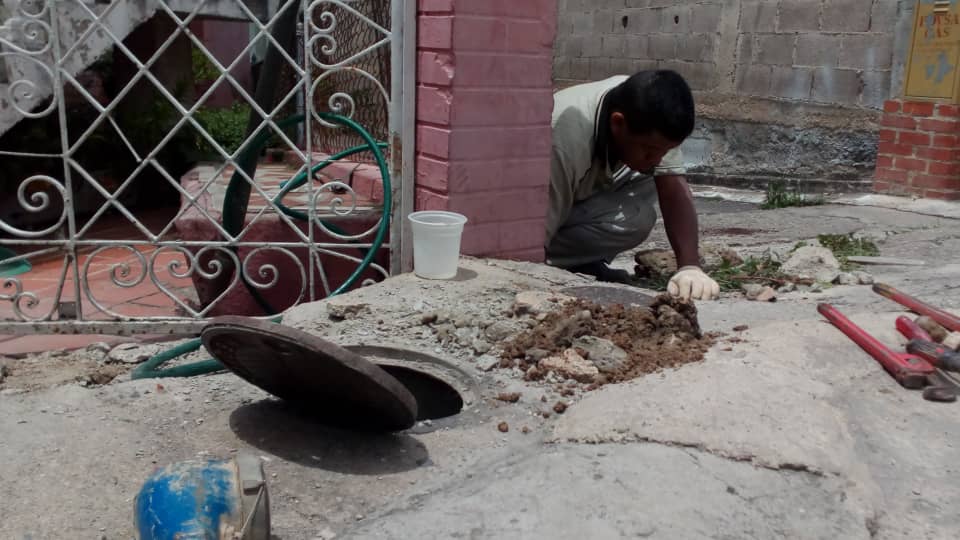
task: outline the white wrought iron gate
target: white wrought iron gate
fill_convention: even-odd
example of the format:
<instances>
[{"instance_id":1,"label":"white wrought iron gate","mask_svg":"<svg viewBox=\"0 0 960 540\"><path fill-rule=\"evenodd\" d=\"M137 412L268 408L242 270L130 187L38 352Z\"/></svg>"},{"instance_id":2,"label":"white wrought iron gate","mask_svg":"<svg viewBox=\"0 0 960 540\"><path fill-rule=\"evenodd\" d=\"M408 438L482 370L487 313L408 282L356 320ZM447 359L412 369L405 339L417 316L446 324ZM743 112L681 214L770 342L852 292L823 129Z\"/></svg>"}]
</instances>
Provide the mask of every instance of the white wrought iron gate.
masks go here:
<instances>
[{"instance_id":1,"label":"white wrought iron gate","mask_svg":"<svg viewBox=\"0 0 960 540\"><path fill-rule=\"evenodd\" d=\"M385 277L403 266L402 218L412 209L412 167L416 0L0 0L0 194L0 333L175 333L196 331L209 317L221 314L274 315L303 302L316 300Z\"/></svg>"}]
</instances>

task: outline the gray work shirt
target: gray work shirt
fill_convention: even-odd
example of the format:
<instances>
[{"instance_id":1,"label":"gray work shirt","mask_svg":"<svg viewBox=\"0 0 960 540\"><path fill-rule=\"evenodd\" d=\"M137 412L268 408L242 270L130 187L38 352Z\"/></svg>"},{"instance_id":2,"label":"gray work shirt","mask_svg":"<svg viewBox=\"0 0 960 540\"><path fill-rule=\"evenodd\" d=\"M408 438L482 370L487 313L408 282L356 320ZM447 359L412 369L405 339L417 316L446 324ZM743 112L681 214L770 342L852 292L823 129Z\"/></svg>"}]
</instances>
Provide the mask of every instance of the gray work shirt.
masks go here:
<instances>
[{"instance_id":1,"label":"gray work shirt","mask_svg":"<svg viewBox=\"0 0 960 540\"><path fill-rule=\"evenodd\" d=\"M571 87L556 93L552 121L553 141L550 186L550 201L547 220L547 235L548 243L567 219L574 204L587 199L597 193L611 189L615 178L622 178L627 170L621 166L611 168L605 156L597 156L595 152L599 124L599 112L608 91L627 80L628 76L617 76L605 80ZM654 176L681 175L686 173L683 163L682 151L678 148L668 152L654 172Z\"/></svg>"}]
</instances>

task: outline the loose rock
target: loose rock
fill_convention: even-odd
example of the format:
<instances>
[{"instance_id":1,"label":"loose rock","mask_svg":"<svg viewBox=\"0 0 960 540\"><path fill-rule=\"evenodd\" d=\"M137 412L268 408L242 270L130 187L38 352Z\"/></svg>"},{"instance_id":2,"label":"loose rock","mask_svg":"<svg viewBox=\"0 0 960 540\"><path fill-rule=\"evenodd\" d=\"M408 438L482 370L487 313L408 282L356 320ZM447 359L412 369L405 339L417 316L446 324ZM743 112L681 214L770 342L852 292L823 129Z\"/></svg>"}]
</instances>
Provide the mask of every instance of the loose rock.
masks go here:
<instances>
[{"instance_id":1,"label":"loose rock","mask_svg":"<svg viewBox=\"0 0 960 540\"><path fill-rule=\"evenodd\" d=\"M488 353L493 347L490 343L478 337L473 340L472 347L476 354L481 355Z\"/></svg>"},{"instance_id":2,"label":"loose rock","mask_svg":"<svg viewBox=\"0 0 960 540\"><path fill-rule=\"evenodd\" d=\"M791 293L797 290L796 283L788 282L777 289L777 292L781 294Z\"/></svg>"},{"instance_id":3,"label":"loose rock","mask_svg":"<svg viewBox=\"0 0 960 540\"><path fill-rule=\"evenodd\" d=\"M583 336L576 339L573 343L574 348L585 352L585 358L596 366L601 373L613 373L618 372L625 368L629 361L629 354L609 340L592 336Z\"/></svg>"},{"instance_id":4,"label":"loose rock","mask_svg":"<svg viewBox=\"0 0 960 540\"><path fill-rule=\"evenodd\" d=\"M549 356L550 356L550 352L544 349L538 348L529 348L525 353L525 360L529 361L533 363L539 363L539 361Z\"/></svg>"},{"instance_id":5,"label":"loose rock","mask_svg":"<svg viewBox=\"0 0 960 540\"><path fill-rule=\"evenodd\" d=\"M841 272L833 282L840 285L855 285L859 283L859 281L855 275L851 273Z\"/></svg>"},{"instance_id":6,"label":"loose rock","mask_svg":"<svg viewBox=\"0 0 960 540\"><path fill-rule=\"evenodd\" d=\"M808 246L797 249L783 265L780 270L785 274L803 279L812 279L821 283L832 283L840 274L840 263L829 249L821 247Z\"/></svg>"},{"instance_id":7,"label":"loose rock","mask_svg":"<svg viewBox=\"0 0 960 540\"><path fill-rule=\"evenodd\" d=\"M857 278L858 283L862 285L869 285L874 284L875 280L873 275L867 272L861 271L852 272L853 276Z\"/></svg>"},{"instance_id":8,"label":"loose rock","mask_svg":"<svg viewBox=\"0 0 960 540\"><path fill-rule=\"evenodd\" d=\"M746 283L741 285L741 289L742 289L745 295L748 300L756 300L759 295L763 292L764 286L759 284L753 283Z\"/></svg>"},{"instance_id":9,"label":"loose rock","mask_svg":"<svg viewBox=\"0 0 960 540\"><path fill-rule=\"evenodd\" d=\"M565 413L568 407L567 403L561 402L557 402L553 407L554 412L558 413L556 414L561 414Z\"/></svg>"},{"instance_id":10,"label":"loose rock","mask_svg":"<svg viewBox=\"0 0 960 540\"><path fill-rule=\"evenodd\" d=\"M597 366L585 359L573 349L568 349L559 356L553 356L543 359L539 364L540 369L554 372L569 378L585 383L593 382L599 374L599 370Z\"/></svg>"},{"instance_id":11,"label":"loose rock","mask_svg":"<svg viewBox=\"0 0 960 540\"><path fill-rule=\"evenodd\" d=\"M327 306L326 304L328 316L332 319L341 321L346 320L355 319L365 312L369 312L369 306L364 303L357 303L348 296L337 296L327 300Z\"/></svg>"},{"instance_id":12,"label":"loose rock","mask_svg":"<svg viewBox=\"0 0 960 540\"><path fill-rule=\"evenodd\" d=\"M115 347L107 354L107 362L134 364L138 364L148 359L159 352L160 347L153 345L144 345L136 343L125 343Z\"/></svg>"},{"instance_id":13,"label":"loose rock","mask_svg":"<svg viewBox=\"0 0 960 540\"><path fill-rule=\"evenodd\" d=\"M518 325L512 321L502 320L494 323L485 330L485 336L491 341L496 342L503 341L519 331Z\"/></svg>"},{"instance_id":14,"label":"loose rock","mask_svg":"<svg viewBox=\"0 0 960 540\"><path fill-rule=\"evenodd\" d=\"M777 298L775 290L771 287L767 286L768 287L764 287L755 300L759 302L775 302Z\"/></svg>"},{"instance_id":15,"label":"loose rock","mask_svg":"<svg viewBox=\"0 0 960 540\"><path fill-rule=\"evenodd\" d=\"M511 393L501 393L497 396L497 400L504 402L511 403L516 403L521 399L521 394L517 392Z\"/></svg>"},{"instance_id":16,"label":"loose rock","mask_svg":"<svg viewBox=\"0 0 960 540\"><path fill-rule=\"evenodd\" d=\"M536 315L558 310L563 304L574 299L570 296L544 291L524 291L517 294L514 305L514 312L518 314L527 314Z\"/></svg>"},{"instance_id":17,"label":"loose rock","mask_svg":"<svg viewBox=\"0 0 960 540\"><path fill-rule=\"evenodd\" d=\"M482 371L490 371L500 363L500 359L493 356L485 355L478 358L477 363L477 368Z\"/></svg>"},{"instance_id":18,"label":"loose rock","mask_svg":"<svg viewBox=\"0 0 960 540\"><path fill-rule=\"evenodd\" d=\"M102 342L97 342L91 344L87 346L86 351L91 354L95 356L97 360L101 359L111 351L111 347L108 343Z\"/></svg>"},{"instance_id":19,"label":"loose rock","mask_svg":"<svg viewBox=\"0 0 960 540\"><path fill-rule=\"evenodd\" d=\"M507 422L500 422L498 426L498 430L503 433L505 433L509 432L509 426Z\"/></svg>"}]
</instances>

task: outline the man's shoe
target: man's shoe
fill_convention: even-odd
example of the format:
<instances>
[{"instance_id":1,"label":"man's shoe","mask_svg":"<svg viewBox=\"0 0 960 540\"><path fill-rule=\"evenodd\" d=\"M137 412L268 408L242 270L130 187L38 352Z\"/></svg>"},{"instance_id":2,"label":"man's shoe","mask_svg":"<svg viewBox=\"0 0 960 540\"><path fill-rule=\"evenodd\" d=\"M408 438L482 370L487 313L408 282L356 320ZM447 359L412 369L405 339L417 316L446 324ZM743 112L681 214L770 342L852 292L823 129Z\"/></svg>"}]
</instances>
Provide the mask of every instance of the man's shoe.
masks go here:
<instances>
[{"instance_id":1,"label":"man's shoe","mask_svg":"<svg viewBox=\"0 0 960 540\"><path fill-rule=\"evenodd\" d=\"M608 264L602 261L590 263L566 269L571 272L593 276L600 282L628 284L632 283L632 276L625 270L609 268Z\"/></svg>"}]
</instances>

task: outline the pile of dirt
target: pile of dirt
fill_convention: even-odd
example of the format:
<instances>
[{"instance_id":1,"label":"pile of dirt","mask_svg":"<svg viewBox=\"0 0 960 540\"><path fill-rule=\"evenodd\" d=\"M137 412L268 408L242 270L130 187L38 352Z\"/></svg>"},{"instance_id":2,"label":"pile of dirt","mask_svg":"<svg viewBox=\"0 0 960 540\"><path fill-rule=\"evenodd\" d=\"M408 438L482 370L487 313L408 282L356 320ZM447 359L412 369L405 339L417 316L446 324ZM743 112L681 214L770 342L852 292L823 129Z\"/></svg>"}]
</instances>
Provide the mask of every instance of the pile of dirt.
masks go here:
<instances>
[{"instance_id":1,"label":"pile of dirt","mask_svg":"<svg viewBox=\"0 0 960 540\"><path fill-rule=\"evenodd\" d=\"M574 363L584 360L598 367L593 383L597 385L626 381L667 368L671 368L702 360L705 353L714 343L716 336L702 333L698 322L696 308L693 304L679 301L667 295L660 295L650 308L618 305L601 305L582 300L567 302L560 310L547 314L532 328L505 342L500 368L522 368L528 381L546 378L556 363L573 358ZM626 353L622 362L612 364L596 357L578 344L592 342L609 343Z\"/></svg>"}]
</instances>

